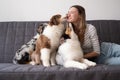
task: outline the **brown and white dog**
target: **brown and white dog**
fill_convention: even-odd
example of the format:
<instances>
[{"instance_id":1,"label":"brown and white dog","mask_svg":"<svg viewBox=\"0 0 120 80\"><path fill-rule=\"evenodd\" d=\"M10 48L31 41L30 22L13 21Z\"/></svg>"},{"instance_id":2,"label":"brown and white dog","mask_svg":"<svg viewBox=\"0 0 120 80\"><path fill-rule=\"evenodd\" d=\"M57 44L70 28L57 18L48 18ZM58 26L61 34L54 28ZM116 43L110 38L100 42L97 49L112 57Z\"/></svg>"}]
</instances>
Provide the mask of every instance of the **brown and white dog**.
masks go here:
<instances>
[{"instance_id":1,"label":"brown and white dog","mask_svg":"<svg viewBox=\"0 0 120 80\"><path fill-rule=\"evenodd\" d=\"M58 49L58 53L56 57L57 64L62 65L65 67L72 67L81 69L85 69L89 67L90 66L95 66L96 64L96 63L83 58L83 53L80 43L78 39L78 37L74 31L71 24L69 24L66 29L65 32L65 34L69 36L68 40L67 38L66 41L63 43L62 43Z\"/></svg>"},{"instance_id":2,"label":"brown and white dog","mask_svg":"<svg viewBox=\"0 0 120 80\"><path fill-rule=\"evenodd\" d=\"M36 47L34 52L33 52L31 56L32 60L31 64L33 65L37 64L41 64L41 61L44 66L48 66L55 65L56 63L55 59L56 55L57 47L58 49L59 45L60 39L65 29L64 24L63 26L61 15L57 14L57 15L52 16L48 25L48 27L47 25L43 32L40 36L38 40L37 38L36 45Z\"/></svg>"}]
</instances>

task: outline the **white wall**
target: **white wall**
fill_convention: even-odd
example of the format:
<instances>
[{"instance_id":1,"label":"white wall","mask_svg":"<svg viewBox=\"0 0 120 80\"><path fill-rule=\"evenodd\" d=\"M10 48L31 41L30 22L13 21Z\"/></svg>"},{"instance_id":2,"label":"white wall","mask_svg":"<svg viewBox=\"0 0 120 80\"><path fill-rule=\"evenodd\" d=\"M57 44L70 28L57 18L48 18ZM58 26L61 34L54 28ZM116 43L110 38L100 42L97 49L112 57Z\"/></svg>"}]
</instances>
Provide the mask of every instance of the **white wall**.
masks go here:
<instances>
[{"instance_id":1,"label":"white wall","mask_svg":"<svg viewBox=\"0 0 120 80\"><path fill-rule=\"evenodd\" d=\"M0 0L0 21L44 21L49 20L50 17L55 14L59 13L63 15L65 15L67 12L70 6L74 5L76 4L81 5L86 9L87 19L88 20L96 20L107 19L111 19L120 20L120 0Z\"/></svg>"}]
</instances>

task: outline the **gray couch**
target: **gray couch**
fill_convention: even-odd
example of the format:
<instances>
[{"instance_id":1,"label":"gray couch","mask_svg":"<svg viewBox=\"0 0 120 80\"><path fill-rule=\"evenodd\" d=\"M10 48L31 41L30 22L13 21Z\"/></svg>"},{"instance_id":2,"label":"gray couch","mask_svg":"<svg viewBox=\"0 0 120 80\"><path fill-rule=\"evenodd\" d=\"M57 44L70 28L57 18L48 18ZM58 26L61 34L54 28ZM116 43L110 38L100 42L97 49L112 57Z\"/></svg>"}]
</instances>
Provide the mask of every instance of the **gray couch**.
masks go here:
<instances>
[{"instance_id":1,"label":"gray couch","mask_svg":"<svg viewBox=\"0 0 120 80\"><path fill-rule=\"evenodd\" d=\"M28 42L36 33L36 29L39 25L40 24L45 22L39 21L27 21L22 22L18 21L20 22L0 22L0 80L120 80L120 65L108 66L109 65L98 64L98 65L94 67L90 67L90 68L86 70L82 70L74 68L65 68L61 66L58 66L44 67L41 65L37 65L33 66L28 64L14 64L13 65L12 60L15 54L16 50L18 50L21 46L22 45ZM120 20L92 20L87 22L90 23L94 25L96 27L100 41L101 42L112 42L120 44Z\"/></svg>"}]
</instances>

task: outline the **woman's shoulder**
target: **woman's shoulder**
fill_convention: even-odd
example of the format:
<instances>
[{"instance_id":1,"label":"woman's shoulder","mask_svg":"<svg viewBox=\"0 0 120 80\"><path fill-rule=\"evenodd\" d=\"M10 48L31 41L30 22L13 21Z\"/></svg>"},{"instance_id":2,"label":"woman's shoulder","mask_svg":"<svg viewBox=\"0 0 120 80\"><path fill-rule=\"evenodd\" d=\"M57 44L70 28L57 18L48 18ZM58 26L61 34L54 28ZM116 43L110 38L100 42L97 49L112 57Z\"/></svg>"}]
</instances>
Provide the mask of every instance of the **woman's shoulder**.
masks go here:
<instances>
[{"instance_id":1,"label":"woman's shoulder","mask_svg":"<svg viewBox=\"0 0 120 80\"><path fill-rule=\"evenodd\" d=\"M87 27L90 28L95 28L95 26L91 24L87 24Z\"/></svg>"},{"instance_id":2,"label":"woman's shoulder","mask_svg":"<svg viewBox=\"0 0 120 80\"><path fill-rule=\"evenodd\" d=\"M91 24L87 24L87 27L88 31L96 31L96 30L95 26Z\"/></svg>"}]
</instances>

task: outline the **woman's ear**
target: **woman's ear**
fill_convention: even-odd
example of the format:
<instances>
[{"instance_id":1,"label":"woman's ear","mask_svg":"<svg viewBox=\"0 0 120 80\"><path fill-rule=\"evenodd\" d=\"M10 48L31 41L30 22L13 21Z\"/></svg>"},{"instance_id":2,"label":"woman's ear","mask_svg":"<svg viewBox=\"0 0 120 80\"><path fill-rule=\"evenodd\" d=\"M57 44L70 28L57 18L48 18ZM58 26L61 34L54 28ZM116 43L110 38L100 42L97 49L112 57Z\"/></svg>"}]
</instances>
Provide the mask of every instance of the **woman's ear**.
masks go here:
<instances>
[{"instance_id":1,"label":"woman's ear","mask_svg":"<svg viewBox=\"0 0 120 80\"><path fill-rule=\"evenodd\" d=\"M78 17L78 20L82 20L80 19L82 18L80 14Z\"/></svg>"}]
</instances>

